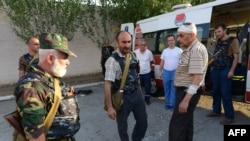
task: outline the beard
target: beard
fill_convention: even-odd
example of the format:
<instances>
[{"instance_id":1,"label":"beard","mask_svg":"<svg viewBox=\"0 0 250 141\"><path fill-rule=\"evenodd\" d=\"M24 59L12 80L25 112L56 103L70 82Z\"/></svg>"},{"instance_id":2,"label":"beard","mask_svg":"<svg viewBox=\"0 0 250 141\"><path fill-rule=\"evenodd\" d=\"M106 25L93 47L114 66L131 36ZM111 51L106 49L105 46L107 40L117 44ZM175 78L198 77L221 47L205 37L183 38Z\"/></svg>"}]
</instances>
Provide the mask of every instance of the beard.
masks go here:
<instances>
[{"instance_id":1,"label":"beard","mask_svg":"<svg viewBox=\"0 0 250 141\"><path fill-rule=\"evenodd\" d=\"M120 52L124 55L125 55L130 52L130 48L128 47L124 47L120 49Z\"/></svg>"},{"instance_id":2,"label":"beard","mask_svg":"<svg viewBox=\"0 0 250 141\"><path fill-rule=\"evenodd\" d=\"M51 69L51 70L54 75L54 76L58 77L62 77L66 74L67 70L65 66L61 65L60 64L57 58L56 60L55 58L54 63Z\"/></svg>"}]
</instances>

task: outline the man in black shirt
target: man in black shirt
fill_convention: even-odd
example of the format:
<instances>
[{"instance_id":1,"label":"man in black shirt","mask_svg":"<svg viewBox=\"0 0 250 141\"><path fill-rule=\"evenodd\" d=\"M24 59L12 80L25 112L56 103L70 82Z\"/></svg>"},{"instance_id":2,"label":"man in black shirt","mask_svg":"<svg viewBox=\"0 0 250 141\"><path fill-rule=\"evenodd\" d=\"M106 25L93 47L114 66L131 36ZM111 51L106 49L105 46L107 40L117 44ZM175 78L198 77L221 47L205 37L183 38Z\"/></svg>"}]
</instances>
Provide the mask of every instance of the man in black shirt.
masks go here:
<instances>
[{"instance_id":1,"label":"man in black shirt","mask_svg":"<svg viewBox=\"0 0 250 141\"><path fill-rule=\"evenodd\" d=\"M114 47L110 45L109 41L105 41L104 44L103 48L102 46L101 57L101 63L100 61L101 64L103 76L105 76L105 64L106 60L107 60L114 50Z\"/></svg>"}]
</instances>

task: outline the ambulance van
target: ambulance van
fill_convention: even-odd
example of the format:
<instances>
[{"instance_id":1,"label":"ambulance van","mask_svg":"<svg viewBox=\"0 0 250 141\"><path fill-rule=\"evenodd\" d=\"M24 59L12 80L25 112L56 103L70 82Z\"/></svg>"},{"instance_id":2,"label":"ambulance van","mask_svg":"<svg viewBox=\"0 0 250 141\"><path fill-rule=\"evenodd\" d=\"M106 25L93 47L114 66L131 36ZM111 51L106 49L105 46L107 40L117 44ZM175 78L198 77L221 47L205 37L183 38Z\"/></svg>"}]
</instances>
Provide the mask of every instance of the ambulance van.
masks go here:
<instances>
[{"instance_id":1,"label":"ambulance van","mask_svg":"<svg viewBox=\"0 0 250 141\"><path fill-rule=\"evenodd\" d=\"M166 36L172 34L177 35L177 28L185 22L194 22L197 27L197 36L199 40L206 46L210 57L212 56L215 47L216 41L214 33L214 26L220 23L224 23L227 25L228 31L229 36L233 36L238 38L240 43L240 56L239 60L238 65L235 72L235 76L233 77L232 94L240 98L245 102L250 103L250 59L249 52L250 42L249 44L250 36L250 28L249 24L250 18L250 0L217 0L215 1L195 6L191 6L190 4L183 4L177 5L172 8L173 11L160 15L137 21L134 30L131 30L132 23L126 23L121 26L122 30L130 30L130 31L134 38L133 43L133 50L136 50L135 45L138 39L142 37L147 41L148 47L154 55L155 65L151 68L154 73L154 79L152 82L152 93L155 93L158 89L163 87L162 79L159 76L159 72L160 56L163 50L163 49L167 47ZM208 70L206 77L206 93L212 93L212 82L209 75L210 67L209 65Z\"/></svg>"}]
</instances>

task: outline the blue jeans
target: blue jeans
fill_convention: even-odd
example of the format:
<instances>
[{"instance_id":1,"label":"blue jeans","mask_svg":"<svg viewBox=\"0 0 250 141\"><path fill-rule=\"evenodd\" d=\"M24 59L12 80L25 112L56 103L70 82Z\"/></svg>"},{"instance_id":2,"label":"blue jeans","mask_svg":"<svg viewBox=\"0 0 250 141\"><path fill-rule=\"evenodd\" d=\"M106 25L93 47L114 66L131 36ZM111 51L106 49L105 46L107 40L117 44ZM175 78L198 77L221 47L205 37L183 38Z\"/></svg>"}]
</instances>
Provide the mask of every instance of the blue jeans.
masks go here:
<instances>
[{"instance_id":1,"label":"blue jeans","mask_svg":"<svg viewBox=\"0 0 250 141\"><path fill-rule=\"evenodd\" d=\"M140 90L138 87L133 93L129 94L124 93L123 96L123 103L122 108L121 110L117 112L117 119L118 131L120 138L121 141L129 141L128 132L127 134L128 126L128 122L127 122L129 114L132 112L136 121L135 124L132 135L132 140L135 141L141 141L142 139L145 135L147 128L148 124L147 119L146 107Z\"/></svg>"},{"instance_id":2,"label":"blue jeans","mask_svg":"<svg viewBox=\"0 0 250 141\"><path fill-rule=\"evenodd\" d=\"M146 74L141 74L139 75L140 77L141 88L142 87L146 88L145 89L145 96L150 96L151 92L151 73L150 72Z\"/></svg>"},{"instance_id":3,"label":"blue jeans","mask_svg":"<svg viewBox=\"0 0 250 141\"><path fill-rule=\"evenodd\" d=\"M165 108L172 108L172 110L175 106L175 93L174 80L175 70L170 71L163 69L163 73L162 77L163 81L164 92L165 98Z\"/></svg>"},{"instance_id":4,"label":"blue jeans","mask_svg":"<svg viewBox=\"0 0 250 141\"><path fill-rule=\"evenodd\" d=\"M229 67L226 67L222 69L213 68L212 70L213 90L213 112L218 114L221 113L221 102L222 100L224 110L225 112L225 117L228 119L234 119L234 110L232 102L231 88L232 84L232 79L230 79L227 77L230 69Z\"/></svg>"}]
</instances>

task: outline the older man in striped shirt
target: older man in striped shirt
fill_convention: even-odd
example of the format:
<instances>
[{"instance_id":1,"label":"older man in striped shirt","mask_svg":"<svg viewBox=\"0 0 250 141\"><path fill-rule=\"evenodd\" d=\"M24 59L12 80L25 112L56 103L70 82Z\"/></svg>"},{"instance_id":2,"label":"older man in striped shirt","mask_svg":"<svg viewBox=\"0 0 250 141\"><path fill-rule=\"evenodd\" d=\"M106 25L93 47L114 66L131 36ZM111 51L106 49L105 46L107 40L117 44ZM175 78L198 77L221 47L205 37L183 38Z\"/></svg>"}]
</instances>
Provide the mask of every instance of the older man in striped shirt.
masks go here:
<instances>
[{"instance_id":1,"label":"older man in striped shirt","mask_svg":"<svg viewBox=\"0 0 250 141\"><path fill-rule=\"evenodd\" d=\"M193 141L193 114L202 92L201 88L204 80L207 68L208 60L208 55L206 47L196 38L197 33L197 29L195 23L183 23L183 25L178 28L178 39L179 45L185 49L181 55L181 59L176 72L174 82L176 90L176 105L172 117L170 121L169 130L169 141Z\"/></svg>"}]
</instances>

